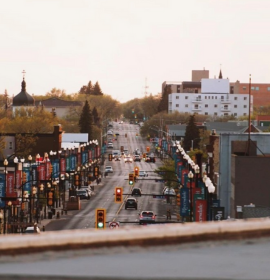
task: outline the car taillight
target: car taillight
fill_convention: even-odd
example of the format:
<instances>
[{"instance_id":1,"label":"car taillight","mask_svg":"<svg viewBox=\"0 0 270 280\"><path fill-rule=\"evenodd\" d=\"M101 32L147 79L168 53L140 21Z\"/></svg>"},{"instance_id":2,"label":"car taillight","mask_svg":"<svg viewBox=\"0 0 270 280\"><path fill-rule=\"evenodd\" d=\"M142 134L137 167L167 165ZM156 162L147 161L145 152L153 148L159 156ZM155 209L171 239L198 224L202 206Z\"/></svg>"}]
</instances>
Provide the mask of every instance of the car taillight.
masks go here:
<instances>
[{"instance_id":1,"label":"car taillight","mask_svg":"<svg viewBox=\"0 0 270 280\"><path fill-rule=\"evenodd\" d=\"M143 215L141 215L140 218L143 218Z\"/></svg>"},{"instance_id":2,"label":"car taillight","mask_svg":"<svg viewBox=\"0 0 270 280\"><path fill-rule=\"evenodd\" d=\"M155 218L154 214L152 217L153 221Z\"/></svg>"}]
</instances>

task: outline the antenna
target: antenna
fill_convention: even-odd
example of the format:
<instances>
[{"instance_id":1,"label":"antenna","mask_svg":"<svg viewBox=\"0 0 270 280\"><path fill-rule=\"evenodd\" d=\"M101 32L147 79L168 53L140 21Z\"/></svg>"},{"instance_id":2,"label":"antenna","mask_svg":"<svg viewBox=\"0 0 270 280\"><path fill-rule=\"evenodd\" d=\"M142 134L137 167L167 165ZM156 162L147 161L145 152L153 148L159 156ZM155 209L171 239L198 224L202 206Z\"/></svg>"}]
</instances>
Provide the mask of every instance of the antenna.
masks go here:
<instances>
[{"instance_id":1,"label":"antenna","mask_svg":"<svg viewBox=\"0 0 270 280\"><path fill-rule=\"evenodd\" d=\"M22 71L23 75L23 80L25 77L25 75L26 71L24 70Z\"/></svg>"},{"instance_id":2,"label":"antenna","mask_svg":"<svg viewBox=\"0 0 270 280\"><path fill-rule=\"evenodd\" d=\"M145 88L144 86L145 90L145 93L144 91L145 96L146 98L148 94L147 90L149 87L147 85L147 78L145 78Z\"/></svg>"}]
</instances>

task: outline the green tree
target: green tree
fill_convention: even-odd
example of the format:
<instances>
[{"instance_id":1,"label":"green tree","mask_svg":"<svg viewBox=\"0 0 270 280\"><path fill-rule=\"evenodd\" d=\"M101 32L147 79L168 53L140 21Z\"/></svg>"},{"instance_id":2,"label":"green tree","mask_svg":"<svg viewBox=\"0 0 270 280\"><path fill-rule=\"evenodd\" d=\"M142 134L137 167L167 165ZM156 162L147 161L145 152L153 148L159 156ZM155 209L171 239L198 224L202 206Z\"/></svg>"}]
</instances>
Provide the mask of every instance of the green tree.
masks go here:
<instances>
[{"instance_id":1,"label":"green tree","mask_svg":"<svg viewBox=\"0 0 270 280\"><path fill-rule=\"evenodd\" d=\"M160 102L158 106L158 112L160 112L164 111L168 112L168 100L169 94L171 94L172 93L171 88L168 84L164 89L163 93L162 94L162 98L161 96Z\"/></svg>"},{"instance_id":2,"label":"green tree","mask_svg":"<svg viewBox=\"0 0 270 280\"><path fill-rule=\"evenodd\" d=\"M98 82L99 81L97 81L94 86L93 89L93 90L92 94L95 95L103 95L102 91Z\"/></svg>"},{"instance_id":3,"label":"green tree","mask_svg":"<svg viewBox=\"0 0 270 280\"><path fill-rule=\"evenodd\" d=\"M173 160L169 159L164 161L162 166L155 170L155 173L159 174L164 181L165 179L165 185L169 187L170 188L178 188L179 182L178 184L177 177L177 176L175 172L175 163Z\"/></svg>"},{"instance_id":4,"label":"green tree","mask_svg":"<svg viewBox=\"0 0 270 280\"><path fill-rule=\"evenodd\" d=\"M183 143L183 147L185 151L190 151L192 147L195 149L199 148L200 136L200 132L195 122L195 116L194 114L190 116L189 121L187 125L184 139Z\"/></svg>"},{"instance_id":5,"label":"green tree","mask_svg":"<svg viewBox=\"0 0 270 280\"><path fill-rule=\"evenodd\" d=\"M82 110L79 121L80 133L88 133L88 141L92 140L92 126L93 122L92 119L93 119L89 104L87 100L86 99L85 104Z\"/></svg>"},{"instance_id":6,"label":"green tree","mask_svg":"<svg viewBox=\"0 0 270 280\"><path fill-rule=\"evenodd\" d=\"M96 108L95 106L92 111L93 119L94 124L97 125L98 125L100 120L97 109Z\"/></svg>"}]
</instances>

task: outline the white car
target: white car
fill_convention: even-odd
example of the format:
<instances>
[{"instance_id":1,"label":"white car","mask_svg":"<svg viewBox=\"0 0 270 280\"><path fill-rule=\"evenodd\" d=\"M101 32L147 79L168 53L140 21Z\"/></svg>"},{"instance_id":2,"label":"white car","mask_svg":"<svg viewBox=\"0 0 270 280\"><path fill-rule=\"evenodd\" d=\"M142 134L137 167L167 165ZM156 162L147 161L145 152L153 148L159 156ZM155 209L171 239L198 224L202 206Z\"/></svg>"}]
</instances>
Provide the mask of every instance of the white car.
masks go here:
<instances>
[{"instance_id":1,"label":"white car","mask_svg":"<svg viewBox=\"0 0 270 280\"><path fill-rule=\"evenodd\" d=\"M109 173L113 173L113 169L112 166L106 166L105 168L105 172Z\"/></svg>"},{"instance_id":2,"label":"white car","mask_svg":"<svg viewBox=\"0 0 270 280\"><path fill-rule=\"evenodd\" d=\"M139 177L147 177L148 175L146 171L139 171Z\"/></svg>"},{"instance_id":3,"label":"white car","mask_svg":"<svg viewBox=\"0 0 270 280\"><path fill-rule=\"evenodd\" d=\"M163 190L163 195L176 195L175 190L171 188L165 188L164 192Z\"/></svg>"}]
</instances>

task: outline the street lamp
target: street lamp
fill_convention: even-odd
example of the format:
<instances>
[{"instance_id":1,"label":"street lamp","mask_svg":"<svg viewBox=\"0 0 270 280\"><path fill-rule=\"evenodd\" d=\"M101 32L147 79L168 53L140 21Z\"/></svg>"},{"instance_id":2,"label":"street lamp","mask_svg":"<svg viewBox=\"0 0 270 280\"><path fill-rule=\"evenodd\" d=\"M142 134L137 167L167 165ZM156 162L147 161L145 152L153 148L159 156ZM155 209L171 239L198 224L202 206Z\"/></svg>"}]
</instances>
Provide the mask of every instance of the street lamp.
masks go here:
<instances>
[{"instance_id":1,"label":"street lamp","mask_svg":"<svg viewBox=\"0 0 270 280\"><path fill-rule=\"evenodd\" d=\"M207 200L207 208L208 220L211 220L210 213L210 208L212 200L212 197L208 198L208 193L210 194L211 197L213 195L211 194L215 192L215 187L212 182L210 178L206 175L203 176L203 181L204 183L206 188L207 188L208 192L207 194L207 191L206 190Z\"/></svg>"},{"instance_id":2,"label":"street lamp","mask_svg":"<svg viewBox=\"0 0 270 280\"><path fill-rule=\"evenodd\" d=\"M194 176L192 171L189 171L188 176L188 177L190 181L190 222L192 222L192 180Z\"/></svg>"},{"instance_id":3,"label":"street lamp","mask_svg":"<svg viewBox=\"0 0 270 280\"><path fill-rule=\"evenodd\" d=\"M200 167L196 164L194 167L194 169L196 177L196 189L198 186L198 178L200 171Z\"/></svg>"}]
</instances>

